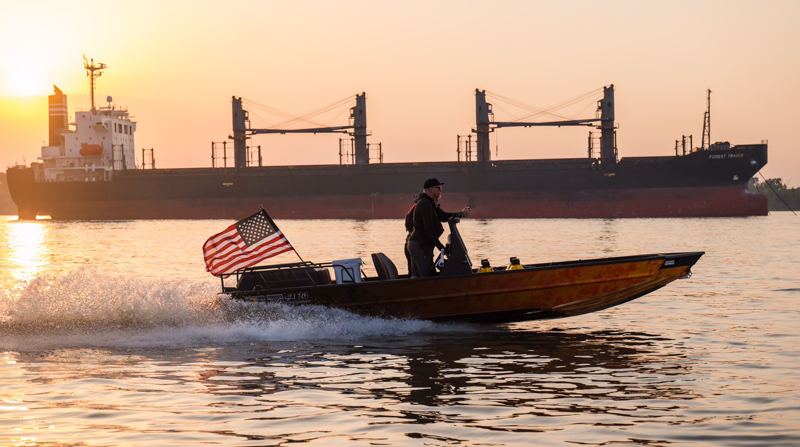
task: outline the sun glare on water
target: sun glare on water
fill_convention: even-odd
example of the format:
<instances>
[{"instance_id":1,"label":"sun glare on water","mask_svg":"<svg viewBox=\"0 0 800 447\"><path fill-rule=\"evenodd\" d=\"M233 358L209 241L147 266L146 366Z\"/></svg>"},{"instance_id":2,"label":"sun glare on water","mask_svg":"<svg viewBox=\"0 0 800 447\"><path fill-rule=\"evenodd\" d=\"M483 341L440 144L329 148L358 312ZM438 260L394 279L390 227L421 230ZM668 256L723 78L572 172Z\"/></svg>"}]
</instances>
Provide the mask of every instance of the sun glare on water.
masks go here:
<instances>
[{"instance_id":1,"label":"sun glare on water","mask_svg":"<svg viewBox=\"0 0 800 447\"><path fill-rule=\"evenodd\" d=\"M4 242L5 248L9 252L3 254L14 263L12 267L14 279L23 282L27 282L38 274L47 263L46 254L45 238L47 231L47 226L37 222L25 221L27 222L16 222L8 227L9 231Z\"/></svg>"}]
</instances>

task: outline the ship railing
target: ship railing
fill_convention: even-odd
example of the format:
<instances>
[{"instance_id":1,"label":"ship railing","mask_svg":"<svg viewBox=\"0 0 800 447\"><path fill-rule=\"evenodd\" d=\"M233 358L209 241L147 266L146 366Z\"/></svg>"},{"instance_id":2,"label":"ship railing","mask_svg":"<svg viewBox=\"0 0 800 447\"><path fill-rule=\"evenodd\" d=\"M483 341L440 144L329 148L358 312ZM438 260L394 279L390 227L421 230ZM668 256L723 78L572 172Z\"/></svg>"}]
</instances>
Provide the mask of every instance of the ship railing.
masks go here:
<instances>
[{"instance_id":1,"label":"ship railing","mask_svg":"<svg viewBox=\"0 0 800 447\"><path fill-rule=\"evenodd\" d=\"M247 160L247 166L252 167L256 166L261 167L263 162L261 147L260 145L256 146L257 147L246 146Z\"/></svg>"},{"instance_id":2,"label":"ship railing","mask_svg":"<svg viewBox=\"0 0 800 447\"><path fill-rule=\"evenodd\" d=\"M339 165L351 165L356 164L355 147L355 138L339 138ZM382 164L383 160L382 143L367 143L367 152L369 159L369 164Z\"/></svg>"},{"instance_id":3,"label":"ship railing","mask_svg":"<svg viewBox=\"0 0 800 447\"><path fill-rule=\"evenodd\" d=\"M145 149L147 148L142 148L142 162L141 169L156 169L156 162L154 156L154 148Z\"/></svg>"},{"instance_id":4,"label":"ship railing","mask_svg":"<svg viewBox=\"0 0 800 447\"><path fill-rule=\"evenodd\" d=\"M382 143L367 143L367 146L371 164L374 160L376 164L382 164L383 162Z\"/></svg>"},{"instance_id":5,"label":"ship railing","mask_svg":"<svg viewBox=\"0 0 800 447\"><path fill-rule=\"evenodd\" d=\"M235 166L233 162L234 156L233 142L230 149L227 148L227 141L217 142L212 141L211 146L212 151L211 155L212 163L212 168L227 168L229 158L231 161L231 167Z\"/></svg>"},{"instance_id":6,"label":"ship railing","mask_svg":"<svg viewBox=\"0 0 800 447\"><path fill-rule=\"evenodd\" d=\"M600 148L601 142L601 133L589 131L588 142L588 158L593 160L601 158L601 152Z\"/></svg>"},{"instance_id":7,"label":"ship railing","mask_svg":"<svg viewBox=\"0 0 800 447\"><path fill-rule=\"evenodd\" d=\"M473 154L477 154L477 138L473 139L473 137L471 134L465 136L457 135L457 161L461 162L461 156L463 151L464 157L463 161L468 162L473 161Z\"/></svg>"}]
</instances>

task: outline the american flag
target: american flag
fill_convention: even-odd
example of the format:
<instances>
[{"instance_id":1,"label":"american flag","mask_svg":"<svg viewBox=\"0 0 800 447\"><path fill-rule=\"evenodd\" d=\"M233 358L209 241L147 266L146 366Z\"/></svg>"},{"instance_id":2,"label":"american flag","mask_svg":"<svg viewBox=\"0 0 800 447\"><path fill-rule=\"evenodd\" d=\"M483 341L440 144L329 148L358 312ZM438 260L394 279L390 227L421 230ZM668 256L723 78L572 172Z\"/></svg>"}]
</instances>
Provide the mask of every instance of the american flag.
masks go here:
<instances>
[{"instance_id":1,"label":"american flag","mask_svg":"<svg viewBox=\"0 0 800 447\"><path fill-rule=\"evenodd\" d=\"M235 223L222 232L213 236L206 241L203 247L203 252L207 271L215 275L227 275L247 267L252 266L263 260L294 249L264 210L251 216Z\"/></svg>"}]
</instances>

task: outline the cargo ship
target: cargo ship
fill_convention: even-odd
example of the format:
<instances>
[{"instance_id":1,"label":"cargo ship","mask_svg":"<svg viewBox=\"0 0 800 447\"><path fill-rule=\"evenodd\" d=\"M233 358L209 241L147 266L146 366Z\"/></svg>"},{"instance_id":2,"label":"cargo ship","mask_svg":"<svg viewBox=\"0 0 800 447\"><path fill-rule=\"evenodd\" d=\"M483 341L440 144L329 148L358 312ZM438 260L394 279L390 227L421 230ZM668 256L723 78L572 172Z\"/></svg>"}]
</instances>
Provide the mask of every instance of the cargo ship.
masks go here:
<instances>
[{"instance_id":1,"label":"cargo ship","mask_svg":"<svg viewBox=\"0 0 800 447\"><path fill-rule=\"evenodd\" d=\"M75 111L74 123L68 123L67 96L56 87L49 99L49 145L41 148L41 156L28 166L12 166L7 169L8 186L21 220L50 215L51 219L88 220L242 218L261 205L276 219L367 219L404 217L425 179L436 176L446 183L443 207L472 206L474 218L628 218L651 217L717 217L767 215L767 196L747 191L746 184L767 162L768 144L710 143L710 95L704 123L703 144L696 148L676 142L674 155L650 157L619 157L616 145L613 85L604 87L594 118L543 122L496 122L484 90L476 90L476 124L469 138L460 139L457 162L382 163L382 155L371 157L376 148L367 141L366 94L356 95L347 126L294 129L253 129L241 98L232 97L232 134L222 148L225 153L216 159L212 143L212 168L156 169L152 151L142 150L142 164L137 166L134 139L137 124L125 109L112 105L110 96L107 107L95 107L94 82L108 66L83 59L90 80L91 109ZM533 127L538 126L591 126L587 158L491 160L490 133L502 127ZM263 166L248 142L257 134L342 132L349 135L351 144L337 165ZM234 160L227 167L229 150Z\"/></svg>"}]
</instances>

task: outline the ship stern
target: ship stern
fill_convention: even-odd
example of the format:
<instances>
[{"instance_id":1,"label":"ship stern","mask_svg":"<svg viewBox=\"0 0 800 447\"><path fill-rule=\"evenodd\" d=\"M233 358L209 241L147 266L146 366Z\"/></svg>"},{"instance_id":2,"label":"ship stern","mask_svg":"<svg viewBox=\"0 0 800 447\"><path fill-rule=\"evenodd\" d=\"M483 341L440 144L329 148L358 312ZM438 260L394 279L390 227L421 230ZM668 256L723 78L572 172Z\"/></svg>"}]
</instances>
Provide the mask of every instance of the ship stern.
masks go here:
<instances>
[{"instance_id":1,"label":"ship stern","mask_svg":"<svg viewBox=\"0 0 800 447\"><path fill-rule=\"evenodd\" d=\"M8 168L6 172L9 191L12 199L17 206L18 212L18 216L20 220L35 220L38 214L38 209L35 198L36 188L34 173L34 169L23 166L13 166Z\"/></svg>"}]
</instances>

